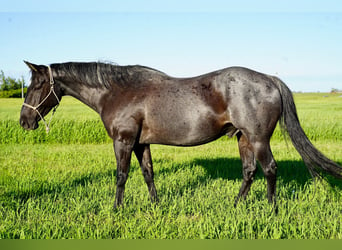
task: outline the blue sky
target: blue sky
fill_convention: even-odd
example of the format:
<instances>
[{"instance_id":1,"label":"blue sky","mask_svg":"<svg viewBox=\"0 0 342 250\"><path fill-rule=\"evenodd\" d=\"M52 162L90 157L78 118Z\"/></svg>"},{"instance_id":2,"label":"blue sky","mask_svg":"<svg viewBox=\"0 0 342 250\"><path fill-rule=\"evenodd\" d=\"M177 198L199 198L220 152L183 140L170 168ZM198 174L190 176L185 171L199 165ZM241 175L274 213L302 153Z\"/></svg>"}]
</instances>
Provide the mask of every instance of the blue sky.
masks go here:
<instances>
[{"instance_id":1,"label":"blue sky","mask_svg":"<svg viewBox=\"0 0 342 250\"><path fill-rule=\"evenodd\" d=\"M293 91L330 91L332 87L342 89L342 2L330 0L320 1L260 1L165 1L76 1L66 4L67 1L22 1L12 0L3 2L0 8L0 26L2 35L0 41L0 70L13 77L24 76L28 82L29 72L22 60L26 60L39 64L72 61L111 61L121 65L138 64L154 67L171 75L181 77L198 75L222 68L236 65L248 67L265 73L277 75L286 82Z\"/></svg>"}]
</instances>

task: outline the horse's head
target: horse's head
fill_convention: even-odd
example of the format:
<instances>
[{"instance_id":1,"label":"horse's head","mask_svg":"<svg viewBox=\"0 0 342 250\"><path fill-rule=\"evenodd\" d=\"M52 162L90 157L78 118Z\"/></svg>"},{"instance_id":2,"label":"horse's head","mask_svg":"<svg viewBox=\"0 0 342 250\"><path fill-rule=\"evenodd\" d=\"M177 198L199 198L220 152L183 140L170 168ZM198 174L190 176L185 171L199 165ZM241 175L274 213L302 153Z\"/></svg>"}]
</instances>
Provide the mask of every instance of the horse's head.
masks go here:
<instances>
[{"instance_id":1,"label":"horse's head","mask_svg":"<svg viewBox=\"0 0 342 250\"><path fill-rule=\"evenodd\" d=\"M43 120L48 130L48 127L43 117L48 114L50 110L59 104L62 95L59 85L54 82L51 69L49 66L39 65L35 65L25 61L25 62L31 70L32 77L31 78L31 83L28 88L26 97L23 105L21 110L20 119L20 125L24 128L28 130L33 130L38 128L38 121Z\"/></svg>"}]
</instances>

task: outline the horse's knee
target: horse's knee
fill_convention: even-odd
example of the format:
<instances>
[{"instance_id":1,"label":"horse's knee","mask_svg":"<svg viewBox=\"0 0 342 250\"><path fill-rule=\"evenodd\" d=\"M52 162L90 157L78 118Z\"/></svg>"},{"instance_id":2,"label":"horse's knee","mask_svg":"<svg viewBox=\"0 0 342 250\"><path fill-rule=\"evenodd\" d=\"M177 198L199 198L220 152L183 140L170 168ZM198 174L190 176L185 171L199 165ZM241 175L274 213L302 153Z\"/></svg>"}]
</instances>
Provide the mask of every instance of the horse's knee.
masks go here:
<instances>
[{"instance_id":1,"label":"horse's knee","mask_svg":"<svg viewBox=\"0 0 342 250\"><path fill-rule=\"evenodd\" d=\"M117 185L118 187L122 187L125 186L128 176L128 174L123 172L118 172L116 179L117 179Z\"/></svg>"}]
</instances>

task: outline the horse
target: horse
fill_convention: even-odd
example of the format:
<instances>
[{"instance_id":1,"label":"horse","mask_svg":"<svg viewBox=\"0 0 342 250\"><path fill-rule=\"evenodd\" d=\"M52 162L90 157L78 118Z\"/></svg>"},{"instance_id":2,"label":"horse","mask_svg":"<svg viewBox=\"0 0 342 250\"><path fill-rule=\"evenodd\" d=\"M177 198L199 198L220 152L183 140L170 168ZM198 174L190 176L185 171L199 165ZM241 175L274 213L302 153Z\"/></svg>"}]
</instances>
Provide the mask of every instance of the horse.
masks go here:
<instances>
[{"instance_id":1,"label":"horse","mask_svg":"<svg viewBox=\"0 0 342 250\"><path fill-rule=\"evenodd\" d=\"M195 77L189 78L175 78L155 69L138 65L124 66L95 62L82 63L74 62L46 65L38 65L25 61L31 71L31 79L20 115L20 125L27 130L33 130L39 127L38 123L41 119L49 129L44 117L53 109L57 107L63 96L70 95L87 105L99 114L108 134L112 138L117 167L116 176L116 191L114 209L123 205L124 191L129 172L132 152L134 152L139 163L146 183L152 203L158 201L157 193L154 182L154 174L150 148L150 144L158 144L180 146L194 146L207 143L226 135L237 138L242 167L243 178L240 190L235 200L235 205L247 196L257 169L256 161L260 164L267 182L267 200L276 207L276 181L277 165L270 148L270 139L278 122L283 132L288 134L294 146L301 156L313 178L326 173L342 179L342 168L317 150L309 140L300 125L292 93L285 83L277 77L261 73L242 67L230 67Z\"/></svg>"}]
</instances>

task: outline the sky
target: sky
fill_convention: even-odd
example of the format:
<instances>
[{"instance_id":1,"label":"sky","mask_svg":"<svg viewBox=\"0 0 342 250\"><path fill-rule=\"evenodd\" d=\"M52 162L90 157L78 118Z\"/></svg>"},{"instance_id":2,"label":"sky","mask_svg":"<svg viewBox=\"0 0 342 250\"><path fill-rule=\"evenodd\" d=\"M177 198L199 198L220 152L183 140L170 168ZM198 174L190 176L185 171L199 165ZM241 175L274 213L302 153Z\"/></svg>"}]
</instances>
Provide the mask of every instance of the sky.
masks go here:
<instances>
[{"instance_id":1,"label":"sky","mask_svg":"<svg viewBox=\"0 0 342 250\"><path fill-rule=\"evenodd\" d=\"M313 92L328 92L333 88L342 89L342 1L334 0L273 1L269 0L247 1L200 0L192 1L129 0L123 1L78 1L62 0L58 1L38 0L33 1L3 0L0 9L0 69L8 76L18 78L22 76L29 83L29 70L23 62L25 60L38 64L47 64L72 61L94 61L111 62L121 65L130 65L139 64L155 68L175 77L190 77L232 66L244 66L261 72L278 76L294 91Z\"/></svg>"}]
</instances>

